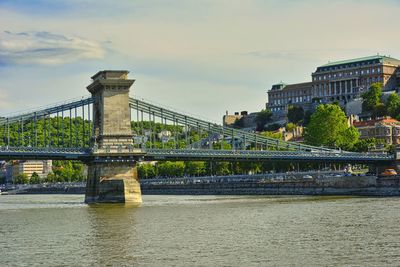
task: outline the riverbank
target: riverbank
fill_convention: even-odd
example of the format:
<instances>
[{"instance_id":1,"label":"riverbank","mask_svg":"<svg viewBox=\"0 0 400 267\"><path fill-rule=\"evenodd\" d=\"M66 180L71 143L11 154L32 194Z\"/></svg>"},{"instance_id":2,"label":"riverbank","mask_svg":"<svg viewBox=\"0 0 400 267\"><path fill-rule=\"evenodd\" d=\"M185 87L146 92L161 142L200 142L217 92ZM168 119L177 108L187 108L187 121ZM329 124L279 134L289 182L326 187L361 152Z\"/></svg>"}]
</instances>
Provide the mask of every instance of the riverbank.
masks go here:
<instances>
[{"instance_id":1,"label":"riverbank","mask_svg":"<svg viewBox=\"0 0 400 267\"><path fill-rule=\"evenodd\" d=\"M343 176L335 175L331 176L323 175L314 176L308 175L291 174L286 176L278 175L254 175L205 177L187 178L147 179L141 181L141 186L142 194L147 195L322 195L378 196L400 196L400 176L385 177L367 176ZM8 191L8 194L85 194L85 183L76 183L72 184L64 183L62 184L30 185L21 186Z\"/></svg>"}]
</instances>

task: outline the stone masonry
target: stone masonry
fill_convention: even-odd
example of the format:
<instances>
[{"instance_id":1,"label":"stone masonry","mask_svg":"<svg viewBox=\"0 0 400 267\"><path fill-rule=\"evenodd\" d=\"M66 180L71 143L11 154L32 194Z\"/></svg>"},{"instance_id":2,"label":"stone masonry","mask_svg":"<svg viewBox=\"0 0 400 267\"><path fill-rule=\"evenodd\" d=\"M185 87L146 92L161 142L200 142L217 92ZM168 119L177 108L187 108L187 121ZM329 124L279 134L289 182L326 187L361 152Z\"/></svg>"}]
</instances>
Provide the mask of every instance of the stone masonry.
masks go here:
<instances>
[{"instance_id":1,"label":"stone masonry","mask_svg":"<svg viewBox=\"0 0 400 267\"><path fill-rule=\"evenodd\" d=\"M93 153L93 160L88 163L88 175L85 200L86 203L101 202L117 202L138 204L142 203L139 179L137 172L136 162L112 162L96 161L96 156L105 152L122 154L133 145L131 126L131 116L129 104L129 90L134 81L128 79L128 71L116 71L106 70L99 72L92 77L93 81L87 88L95 100L93 106L93 137L92 141Z\"/></svg>"}]
</instances>

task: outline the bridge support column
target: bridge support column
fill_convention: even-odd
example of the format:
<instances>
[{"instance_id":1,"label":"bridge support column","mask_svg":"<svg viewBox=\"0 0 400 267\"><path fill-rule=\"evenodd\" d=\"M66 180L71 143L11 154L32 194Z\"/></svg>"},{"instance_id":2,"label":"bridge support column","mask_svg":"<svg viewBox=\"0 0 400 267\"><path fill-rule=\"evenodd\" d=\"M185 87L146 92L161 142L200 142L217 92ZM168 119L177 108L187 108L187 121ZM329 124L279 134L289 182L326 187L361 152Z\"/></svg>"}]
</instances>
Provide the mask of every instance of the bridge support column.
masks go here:
<instances>
[{"instance_id":1,"label":"bridge support column","mask_svg":"<svg viewBox=\"0 0 400 267\"><path fill-rule=\"evenodd\" d=\"M123 160L132 156L133 138L131 127L131 112L129 104L129 90L134 81L128 78L128 71L120 71L107 70L99 72L92 77L92 82L87 88L94 100L93 109L92 150L92 160L88 165L88 174L85 203L102 202L115 202L139 204L142 203L140 185L137 172L136 164L133 160L125 161Z\"/></svg>"},{"instance_id":2,"label":"bridge support column","mask_svg":"<svg viewBox=\"0 0 400 267\"><path fill-rule=\"evenodd\" d=\"M85 201L87 203L105 203L103 202L111 203L115 202L120 203L138 204L142 203L140 184L139 182L136 163L117 163L113 162L109 163L99 162L93 162L88 164L88 172Z\"/></svg>"}]
</instances>

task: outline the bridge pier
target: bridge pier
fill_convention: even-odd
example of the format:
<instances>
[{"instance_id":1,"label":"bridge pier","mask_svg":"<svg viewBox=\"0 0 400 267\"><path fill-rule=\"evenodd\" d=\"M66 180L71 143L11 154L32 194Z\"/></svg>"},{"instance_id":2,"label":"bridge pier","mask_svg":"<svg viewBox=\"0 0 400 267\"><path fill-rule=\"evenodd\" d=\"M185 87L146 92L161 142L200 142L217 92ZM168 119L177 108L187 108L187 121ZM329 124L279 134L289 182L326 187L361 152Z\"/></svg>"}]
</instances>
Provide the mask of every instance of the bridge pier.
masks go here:
<instances>
[{"instance_id":1,"label":"bridge pier","mask_svg":"<svg viewBox=\"0 0 400 267\"><path fill-rule=\"evenodd\" d=\"M131 113L129 105L129 90L134 81L128 79L128 71L116 71L106 70L99 72L92 77L92 82L87 88L91 93L94 100L93 109L92 158L88 163L88 174L85 201L87 203L97 203L112 202L138 204L142 203L140 186L136 164L136 160L120 160L132 156L133 139L131 127Z\"/></svg>"},{"instance_id":2,"label":"bridge pier","mask_svg":"<svg viewBox=\"0 0 400 267\"><path fill-rule=\"evenodd\" d=\"M92 162L88 164L88 173L86 189L85 202L88 203L125 203L138 204L142 203L140 184L139 182L136 163L126 162L121 163L117 162L111 162L107 163L103 162Z\"/></svg>"}]
</instances>

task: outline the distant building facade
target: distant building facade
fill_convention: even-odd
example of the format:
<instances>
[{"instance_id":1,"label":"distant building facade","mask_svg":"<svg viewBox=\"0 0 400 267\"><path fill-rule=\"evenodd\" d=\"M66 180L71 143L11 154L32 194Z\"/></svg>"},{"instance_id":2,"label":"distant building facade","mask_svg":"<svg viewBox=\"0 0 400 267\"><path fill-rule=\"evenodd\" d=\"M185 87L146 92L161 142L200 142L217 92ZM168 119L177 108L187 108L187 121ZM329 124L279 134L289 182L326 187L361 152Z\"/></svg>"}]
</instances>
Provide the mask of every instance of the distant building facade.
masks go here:
<instances>
[{"instance_id":1,"label":"distant building facade","mask_svg":"<svg viewBox=\"0 0 400 267\"><path fill-rule=\"evenodd\" d=\"M281 83L273 85L271 89L268 93L269 102L267 107L274 113L281 113L287 111L287 106L291 104L296 105L303 106L304 109L308 109L309 105L312 99L312 82L304 82L306 83L288 84Z\"/></svg>"},{"instance_id":2,"label":"distant building facade","mask_svg":"<svg viewBox=\"0 0 400 267\"><path fill-rule=\"evenodd\" d=\"M396 144L394 145L400 144L400 122L395 119L388 117L378 119L365 121L355 121L351 124L359 131L360 135L360 139L373 138L383 141L387 144Z\"/></svg>"},{"instance_id":3,"label":"distant building facade","mask_svg":"<svg viewBox=\"0 0 400 267\"><path fill-rule=\"evenodd\" d=\"M8 168L8 172L7 176L13 179L20 174L26 174L29 178L31 177L33 173L37 173L41 178L45 178L51 171L52 173L52 161L50 160L21 160L17 161L14 161L9 163L10 167Z\"/></svg>"},{"instance_id":4,"label":"distant building facade","mask_svg":"<svg viewBox=\"0 0 400 267\"><path fill-rule=\"evenodd\" d=\"M337 101L343 106L349 102L360 97L361 93L365 92L372 84L377 82L383 84L383 91L398 91L400 80L400 60L385 56L376 55L372 56L348 60L333 62L317 67L316 71L312 73L312 81L304 83L288 85L281 83L273 85L268 92L268 102L266 106L275 114L279 115L286 114L288 105L300 105L306 110L313 107L312 103L330 103Z\"/></svg>"},{"instance_id":5,"label":"distant building facade","mask_svg":"<svg viewBox=\"0 0 400 267\"><path fill-rule=\"evenodd\" d=\"M325 102L341 101L345 103L352 99L359 97L361 93L367 91L371 84L378 82L383 85L383 91L387 91L396 90L399 84L396 73L400 65L400 61L390 57L376 55L374 56L335 62L330 63L317 67L316 71L312 74L313 89L312 93L313 97L320 98Z\"/></svg>"}]
</instances>

